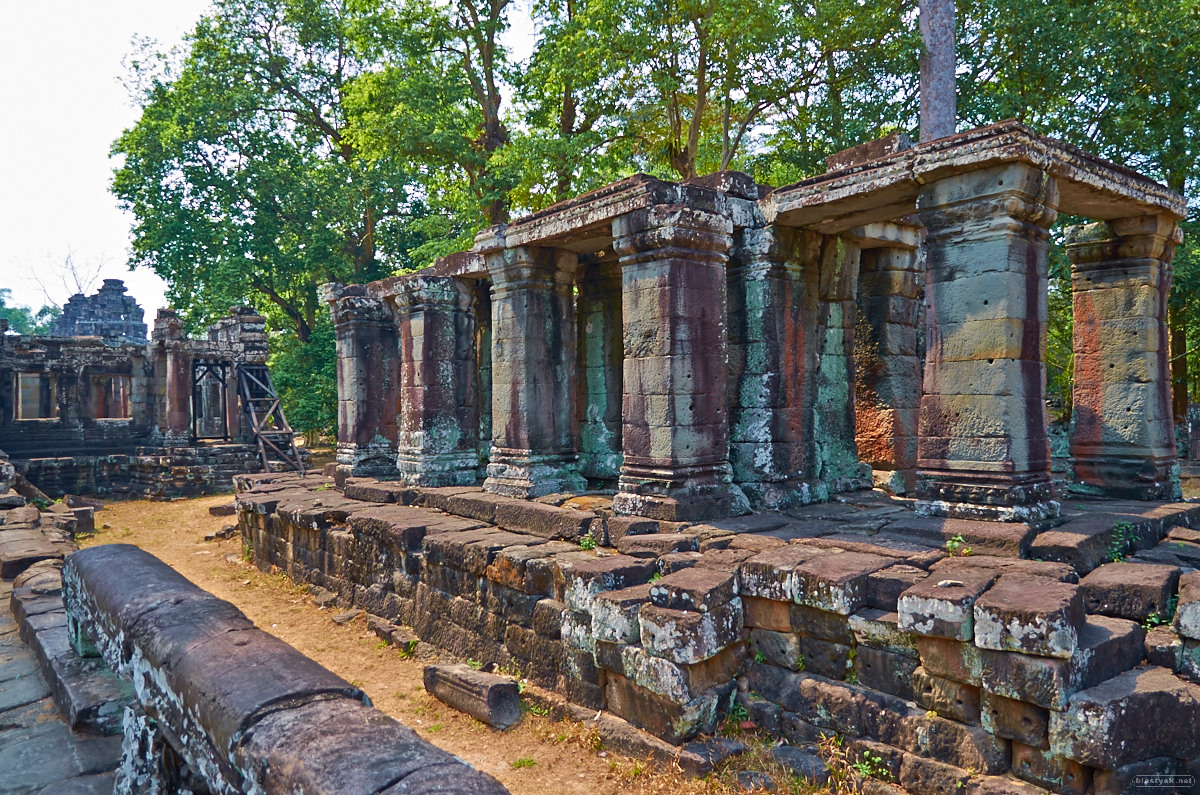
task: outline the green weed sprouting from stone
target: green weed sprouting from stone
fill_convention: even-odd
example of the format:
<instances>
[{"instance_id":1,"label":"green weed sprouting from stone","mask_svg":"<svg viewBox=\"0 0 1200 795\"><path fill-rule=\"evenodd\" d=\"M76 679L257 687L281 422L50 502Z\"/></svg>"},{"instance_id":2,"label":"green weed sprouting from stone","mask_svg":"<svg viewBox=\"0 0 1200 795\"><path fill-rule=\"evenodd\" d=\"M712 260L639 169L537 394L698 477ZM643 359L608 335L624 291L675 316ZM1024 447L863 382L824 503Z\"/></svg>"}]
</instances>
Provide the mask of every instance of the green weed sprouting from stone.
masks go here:
<instances>
[{"instance_id":1,"label":"green weed sprouting from stone","mask_svg":"<svg viewBox=\"0 0 1200 795\"><path fill-rule=\"evenodd\" d=\"M798 652L795 664L796 670L799 672L804 672L806 669L806 660L804 655L802 652Z\"/></svg>"},{"instance_id":2,"label":"green weed sprouting from stone","mask_svg":"<svg viewBox=\"0 0 1200 795\"><path fill-rule=\"evenodd\" d=\"M848 655L846 665L847 672L844 681L850 684L858 684L859 682L855 664L858 654L856 649L850 648Z\"/></svg>"},{"instance_id":3,"label":"green weed sprouting from stone","mask_svg":"<svg viewBox=\"0 0 1200 795\"><path fill-rule=\"evenodd\" d=\"M467 658L466 663L468 666L475 670L481 670L483 665L481 661L471 658Z\"/></svg>"},{"instance_id":4,"label":"green weed sprouting from stone","mask_svg":"<svg viewBox=\"0 0 1200 795\"><path fill-rule=\"evenodd\" d=\"M540 716L548 716L550 712L549 708L540 704L524 699L521 701L522 709L524 712Z\"/></svg>"},{"instance_id":5,"label":"green weed sprouting from stone","mask_svg":"<svg viewBox=\"0 0 1200 795\"><path fill-rule=\"evenodd\" d=\"M1138 538L1135 526L1129 521L1119 521L1113 524L1113 535L1107 548L1107 557L1110 562L1118 562L1123 560L1130 554L1133 544Z\"/></svg>"},{"instance_id":6,"label":"green weed sprouting from stone","mask_svg":"<svg viewBox=\"0 0 1200 795\"><path fill-rule=\"evenodd\" d=\"M655 582L663 578L662 572L656 572L650 577L650 582Z\"/></svg>"},{"instance_id":7,"label":"green weed sprouting from stone","mask_svg":"<svg viewBox=\"0 0 1200 795\"><path fill-rule=\"evenodd\" d=\"M515 760L511 764L511 768L516 769L531 768L537 764L535 760L531 758L526 757Z\"/></svg>"},{"instance_id":8,"label":"green weed sprouting from stone","mask_svg":"<svg viewBox=\"0 0 1200 795\"><path fill-rule=\"evenodd\" d=\"M408 660L414 657L418 642L415 638L400 644L397 649L398 656L402 659Z\"/></svg>"},{"instance_id":9,"label":"green weed sprouting from stone","mask_svg":"<svg viewBox=\"0 0 1200 795\"><path fill-rule=\"evenodd\" d=\"M1177 609L1178 603L1178 594L1173 594L1167 602L1165 613L1161 614L1156 611L1149 614L1142 623L1142 627L1147 631L1159 626L1167 625L1171 622Z\"/></svg>"},{"instance_id":10,"label":"green weed sprouting from stone","mask_svg":"<svg viewBox=\"0 0 1200 795\"><path fill-rule=\"evenodd\" d=\"M579 544L582 549L590 551L596 549L598 545L598 540L590 531L580 539Z\"/></svg>"},{"instance_id":11,"label":"green weed sprouting from stone","mask_svg":"<svg viewBox=\"0 0 1200 795\"><path fill-rule=\"evenodd\" d=\"M730 719L739 722L748 720L750 716L749 712L746 706L739 702L735 702L729 710L728 716Z\"/></svg>"},{"instance_id":12,"label":"green weed sprouting from stone","mask_svg":"<svg viewBox=\"0 0 1200 795\"><path fill-rule=\"evenodd\" d=\"M892 776L886 765L885 760L880 756L873 754L869 751L863 749L857 761L851 763L851 767L861 776L865 778L873 778L885 781L892 781Z\"/></svg>"},{"instance_id":13,"label":"green weed sprouting from stone","mask_svg":"<svg viewBox=\"0 0 1200 795\"><path fill-rule=\"evenodd\" d=\"M241 556L242 560L246 562L251 562L253 557L253 549L250 544L243 542Z\"/></svg>"},{"instance_id":14,"label":"green weed sprouting from stone","mask_svg":"<svg viewBox=\"0 0 1200 795\"><path fill-rule=\"evenodd\" d=\"M971 555L972 551L971 547L965 545L965 538L960 534L956 534L944 543L944 547L948 554L953 557L963 557Z\"/></svg>"},{"instance_id":15,"label":"green weed sprouting from stone","mask_svg":"<svg viewBox=\"0 0 1200 795\"><path fill-rule=\"evenodd\" d=\"M756 649L754 653L753 659L756 664L762 664L766 663L767 659L764 653L760 650Z\"/></svg>"},{"instance_id":16,"label":"green weed sprouting from stone","mask_svg":"<svg viewBox=\"0 0 1200 795\"><path fill-rule=\"evenodd\" d=\"M375 644L375 649L380 650L386 648L389 644L388 640L382 639Z\"/></svg>"}]
</instances>

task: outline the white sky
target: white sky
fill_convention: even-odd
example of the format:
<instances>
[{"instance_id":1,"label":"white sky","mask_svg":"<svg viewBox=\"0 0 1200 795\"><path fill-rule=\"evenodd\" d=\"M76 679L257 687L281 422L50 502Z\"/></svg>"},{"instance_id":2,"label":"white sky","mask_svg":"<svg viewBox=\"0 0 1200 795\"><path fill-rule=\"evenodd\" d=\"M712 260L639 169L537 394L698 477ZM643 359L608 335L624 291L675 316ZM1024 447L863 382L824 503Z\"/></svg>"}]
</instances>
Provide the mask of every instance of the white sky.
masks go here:
<instances>
[{"instance_id":1,"label":"white sky","mask_svg":"<svg viewBox=\"0 0 1200 795\"><path fill-rule=\"evenodd\" d=\"M112 141L139 117L119 79L126 73L121 62L133 49L133 37L151 37L165 47L176 45L210 6L206 0L7 0L0 2L0 102L5 118L0 121L0 288L12 289L11 303L38 308L50 300L61 305L75 291L62 266L69 255L88 272L99 271L89 292L95 292L103 278L123 278L150 320L164 303L165 284L149 270L128 271L127 263L131 217L121 212L108 190L113 166L107 155ZM510 15L517 32L511 43L516 58L527 58L532 45L526 2L518 2Z\"/></svg>"},{"instance_id":2,"label":"white sky","mask_svg":"<svg viewBox=\"0 0 1200 795\"><path fill-rule=\"evenodd\" d=\"M127 271L130 218L120 211L108 190L112 169L107 152L112 141L138 117L118 79L124 74L122 59L131 52L133 36L149 36L168 46L178 42L208 6L207 0L16 0L2 3L4 21L0 26L0 101L6 118L0 125L0 288L12 289L12 302L37 308L47 302L40 280L52 301L62 304L74 291L64 284L63 264L69 254L84 267L104 264L91 292L98 288L101 278L123 278L151 320L163 302L164 283L148 270Z\"/></svg>"}]
</instances>

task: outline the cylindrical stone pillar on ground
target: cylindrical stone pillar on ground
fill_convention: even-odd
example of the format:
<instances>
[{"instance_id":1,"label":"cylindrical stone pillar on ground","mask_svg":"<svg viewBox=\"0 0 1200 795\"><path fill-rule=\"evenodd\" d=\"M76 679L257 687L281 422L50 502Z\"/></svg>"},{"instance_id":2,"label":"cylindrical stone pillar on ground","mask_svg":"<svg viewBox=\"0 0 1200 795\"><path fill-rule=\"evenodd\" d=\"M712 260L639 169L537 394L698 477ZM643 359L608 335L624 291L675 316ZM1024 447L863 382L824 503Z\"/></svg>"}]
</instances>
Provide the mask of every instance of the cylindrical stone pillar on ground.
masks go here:
<instances>
[{"instance_id":1,"label":"cylindrical stone pillar on ground","mask_svg":"<svg viewBox=\"0 0 1200 795\"><path fill-rule=\"evenodd\" d=\"M575 427L577 390L576 333L573 291L578 258L575 253L558 249L522 246L507 248L502 243L491 248L487 238L478 238L477 249L484 252L492 285L492 451L483 490L517 498L531 498L558 492L583 491L587 481L579 474Z\"/></svg>"},{"instance_id":2,"label":"cylindrical stone pillar on ground","mask_svg":"<svg viewBox=\"0 0 1200 795\"><path fill-rule=\"evenodd\" d=\"M590 479L616 482L621 465L622 397L622 356L621 267L612 252L605 252L605 256L581 263L576 311L579 325L578 355L580 380L579 420L579 451L580 473Z\"/></svg>"},{"instance_id":3,"label":"cylindrical stone pillar on ground","mask_svg":"<svg viewBox=\"0 0 1200 795\"><path fill-rule=\"evenodd\" d=\"M858 293L858 318L855 342L856 378L856 438L860 458L875 471L876 484L898 494L914 488L917 462L917 432L921 392L922 369L918 347L918 329L923 320L924 271L918 253L920 230L916 227L890 223L877 223L851 231L861 248Z\"/></svg>"},{"instance_id":4,"label":"cylindrical stone pillar on ground","mask_svg":"<svg viewBox=\"0 0 1200 795\"><path fill-rule=\"evenodd\" d=\"M1045 400L1045 340L1047 316L1048 230L1057 215L1057 185L1047 173L1023 163L1010 163L944 178L923 187L917 205L927 232L927 348L918 442L918 511L930 515L1032 522L1057 515L1059 507L1052 494Z\"/></svg>"},{"instance_id":5,"label":"cylindrical stone pillar on ground","mask_svg":"<svg viewBox=\"0 0 1200 795\"><path fill-rule=\"evenodd\" d=\"M1074 296L1074 368L1073 423L1070 446L1074 469L1071 490L1116 497L1155 500L1181 497L1171 400L1166 308L1172 273L1171 263L1180 230L1171 219L1155 215L1076 226L1068 232L1068 255L1071 261Z\"/></svg>"},{"instance_id":6,"label":"cylindrical stone pillar on ground","mask_svg":"<svg viewBox=\"0 0 1200 795\"><path fill-rule=\"evenodd\" d=\"M474 283L453 278L418 275L398 283L395 291L389 297L398 331L400 407L395 465L403 482L427 486L473 485L478 482L479 465L478 440L479 411L475 342Z\"/></svg>"},{"instance_id":7,"label":"cylindrical stone pillar on ground","mask_svg":"<svg viewBox=\"0 0 1200 795\"><path fill-rule=\"evenodd\" d=\"M395 474L399 375L396 326L390 311L381 299L368 295L364 286L323 285L322 299L328 303L335 332L338 375L338 430L337 463L350 467L355 475L384 476Z\"/></svg>"},{"instance_id":8,"label":"cylindrical stone pillar on ground","mask_svg":"<svg viewBox=\"0 0 1200 795\"><path fill-rule=\"evenodd\" d=\"M657 205L617 218L613 223L614 246L622 265L623 365L623 464L613 508L619 513L676 521L698 520L747 513L749 501L731 481L728 447L725 262L731 245L732 221L723 215L679 205Z\"/></svg>"}]
</instances>

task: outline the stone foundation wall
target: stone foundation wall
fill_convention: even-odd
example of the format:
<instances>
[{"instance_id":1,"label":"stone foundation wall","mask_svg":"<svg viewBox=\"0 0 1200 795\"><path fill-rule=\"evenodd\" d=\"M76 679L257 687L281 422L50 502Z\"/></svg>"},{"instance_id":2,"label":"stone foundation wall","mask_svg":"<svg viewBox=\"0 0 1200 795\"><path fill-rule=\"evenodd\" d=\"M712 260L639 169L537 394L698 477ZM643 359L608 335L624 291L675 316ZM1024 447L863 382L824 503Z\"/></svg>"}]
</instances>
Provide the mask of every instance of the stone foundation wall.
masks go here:
<instances>
[{"instance_id":1,"label":"stone foundation wall","mask_svg":"<svg viewBox=\"0 0 1200 795\"><path fill-rule=\"evenodd\" d=\"M99 496L125 496L155 499L202 496L232 490L234 475L259 467L257 450L250 445L231 444L176 448L140 448L132 455L77 456L68 458L37 458L13 461L14 466L31 482L36 483L48 496L59 497L68 494L91 494Z\"/></svg>"},{"instance_id":2,"label":"stone foundation wall","mask_svg":"<svg viewBox=\"0 0 1200 795\"><path fill-rule=\"evenodd\" d=\"M1167 544L1190 556L1200 535L1184 526L1197 519L1185 506L1162 506L1137 521L1117 523L1125 546L1111 555L1121 562L1083 565L1020 559L1020 545L966 555L961 534L940 549L852 533L816 537L829 518L792 522L766 515L691 525L617 516L598 498L577 498L564 504L510 499L468 488L424 488L355 478L338 486L326 478L239 477L239 526L256 562L370 612L377 627L410 627L417 637L464 659L517 667L528 680L589 709L604 710L676 745L715 730L738 703L759 727L796 746L837 733L855 760L871 753L877 775L915 793L1124 792L1136 773L1191 774L1200 755L1200 729L1192 714L1200 709L1200 612L1200 575L1187 566L1153 562ZM1164 535L1163 545L1124 562L1123 553L1154 546Z\"/></svg>"}]
</instances>

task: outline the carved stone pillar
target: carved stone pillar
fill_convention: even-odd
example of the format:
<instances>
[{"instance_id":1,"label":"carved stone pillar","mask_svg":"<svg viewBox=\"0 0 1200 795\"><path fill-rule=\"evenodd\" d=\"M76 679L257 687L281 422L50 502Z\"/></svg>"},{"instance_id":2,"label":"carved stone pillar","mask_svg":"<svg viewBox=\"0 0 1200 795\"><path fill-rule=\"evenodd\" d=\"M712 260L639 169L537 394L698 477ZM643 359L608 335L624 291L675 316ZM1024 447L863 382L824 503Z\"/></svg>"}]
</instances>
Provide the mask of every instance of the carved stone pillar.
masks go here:
<instances>
[{"instance_id":1,"label":"carved stone pillar","mask_svg":"<svg viewBox=\"0 0 1200 795\"><path fill-rule=\"evenodd\" d=\"M745 491L754 506L778 510L807 500L804 488L808 416L810 405L806 389L806 375L812 372L812 343L806 328L806 297L815 303L816 295L806 296L804 267L793 250L794 233L785 227L739 229L727 271L730 369L734 379L730 385L730 460L734 482Z\"/></svg>"},{"instance_id":2,"label":"carved stone pillar","mask_svg":"<svg viewBox=\"0 0 1200 795\"><path fill-rule=\"evenodd\" d=\"M577 392L576 355L576 332L573 289L578 256L572 252L546 248L501 246L484 253L492 283L492 448L484 490L518 498L531 498L557 492L582 491L587 482L578 472L575 425Z\"/></svg>"},{"instance_id":3,"label":"carved stone pillar","mask_svg":"<svg viewBox=\"0 0 1200 795\"><path fill-rule=\"evenodd\" d=\"M927 232L927 349L918 443L918 510L926 514L1017 521L1038 520L1057 515L1059 506L1052 498L1045 398L1045 356L1047 309L1048 229L1057 215L1057 185L1049 175L1023 163L1011 163L941 179L923 187L917 204Z\"/></svg>"},{"instance_id":4,"label":"carved stone pillar","mask_svg":"<svg viewBox=\"0 0 1200 795\"><path fill-rule=\"evenodd\" d=\"M182 321L173 310L160 309L154 323L152 338L156 348L155 359L156 377L162 397L159 409L156 413L159 429L158 440L164 447L190 444L191 424L191 355L187 348Z\"/></svg>"},{"instance_id":5,"label":"carved stone pillar","mask_svg":"<svg viewBox=\"0 0 1200 795\"><path fill-rule=\"evenodd\" d=\"M658 205L617 218L613 225L614 245L622 266L623 364L623 464L613 508L618 512L668 520L700 520L748 512L749 504L743 492L731 483L728 448L725 261L731 244L732 223L726 216L678 205Z\"/></svg>"},{"instance_id":6,"label":"carved stone pillar","mask_svg":"<svg viewBox=\"0 0 1200 795\"><path fill-rule=\"evenodd\" d=\"M622 461L621 448L622 416L622 356L621 269L616 257L609 252L607 256L581 263L576 312L579 326L578 350L580 381L579 420L579 457L581 474L592 479L613 481L617 479Z\"/></svg>"},{"instance_id":7,"label":"carved stone pillar","mask_svg":"<svg viewBox=\"0 0 1200 795\"><path fill-rule=\"evenodd\" d=\"M1166 307L1172 272L1171 262L1180 233L1173 220L1155 215L1076 226L1068 232L1068 255L1071 260L1074 295L1074 368L1073 419L1070 447L1074 469L1072 490L1133 499L1177 499L1180 493L1171 399Z\"/></svg>"},{"instance_id":8,"label":"carved stone pillar","mask_svg":"<svg viewBox=\"0 0 1200 795\"><path fill-rule=\"evenodd\" d=\"M914 488L917 462L917 432L921 391L922 371L918 347L918 330L923 318L924 271L918 253L921 232L915 227L891 223L879 223L856 229L851 234L861 247L855 348L856 378L855 388L856 440L860 458L872 466L878 484L897 494Z\"/></svg>"},{"instance_id":9,"label":"carved stone pillar","mask_svg":"<svg viewBox=\"0 0 1200 795\"><path fill-rule=\"evenodd\" d=\"M418 275L400 282L390 296L399 338L400 414L395 464L401 480L415 485L434 486L469 485L477 483L479 470L478 433L479 420L473 283L447 277Z\"/></svg>"},{"instance_id":10,"label":"carved stone pillar","mask_svg":"<svg viewBox=\"0 0 1200 795\"><path fill-rule=\"evenodd\" d=\"M371 476L395 475L399 374L396 327L392 315L382 300L367 294L364 286L323 285L322 297L329 305L336 338L338 381L338 432L337 463L351 467L354 475Z\"/></svg>"}]
</instances>

